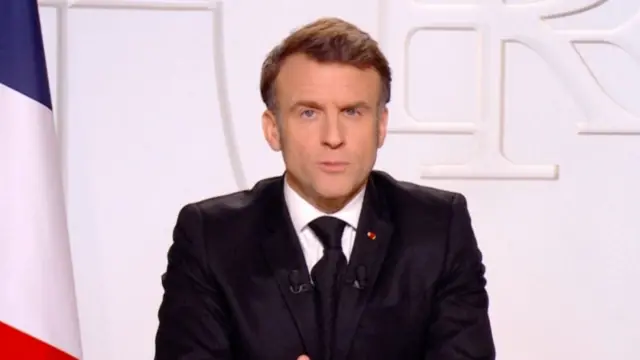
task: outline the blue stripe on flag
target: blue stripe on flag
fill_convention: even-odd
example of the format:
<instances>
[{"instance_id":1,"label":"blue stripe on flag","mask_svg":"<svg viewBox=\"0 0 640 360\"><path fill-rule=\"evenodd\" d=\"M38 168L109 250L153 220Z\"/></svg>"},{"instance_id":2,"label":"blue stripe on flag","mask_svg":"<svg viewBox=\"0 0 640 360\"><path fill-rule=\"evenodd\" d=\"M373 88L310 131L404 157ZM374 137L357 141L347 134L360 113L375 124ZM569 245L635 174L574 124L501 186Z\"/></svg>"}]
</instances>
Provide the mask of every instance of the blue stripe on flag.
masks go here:
<instances>
[{"instance_id":1,"label":"blue stripe on flag","mask_svg":"<svg viewBox=\"0 0 640 360\"><path fill-rule=\"evenodd\" d=\"M51 109L52 104L48 81L44 49L38 10L37 0L0 0L0 83L5 85L35 100Z\"/></svg>"}]
</instances>

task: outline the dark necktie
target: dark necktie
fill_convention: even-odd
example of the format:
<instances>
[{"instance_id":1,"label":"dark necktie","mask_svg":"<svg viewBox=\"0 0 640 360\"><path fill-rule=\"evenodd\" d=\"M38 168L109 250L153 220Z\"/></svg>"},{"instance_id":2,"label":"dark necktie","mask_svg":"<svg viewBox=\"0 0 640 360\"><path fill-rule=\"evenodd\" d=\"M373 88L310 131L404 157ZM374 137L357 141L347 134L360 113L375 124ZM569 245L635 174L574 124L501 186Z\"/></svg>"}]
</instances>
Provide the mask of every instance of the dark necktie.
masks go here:
<instances>
[{"instance_id":1,"label":"dark necktie","mask_svg":"<svg viewBox=\"0 0 640 360\"><path fill-rule=\"evenodd\" d=\"M337 308L337 299L339 294L340 284L338 277L346 267L347 261L342 249L341 242L343 230L346 224L341 220L334 217L327 216L323 216L310 223L309 226L314 232L322 243L324 247L324 253L322 257L314 267L311 272L311 276L315 284L318 304L319 325L320 329L320 336L323 346L323 359L327 360L331 359L334 336L335 321Z\"/></svg>"}]
</instances>

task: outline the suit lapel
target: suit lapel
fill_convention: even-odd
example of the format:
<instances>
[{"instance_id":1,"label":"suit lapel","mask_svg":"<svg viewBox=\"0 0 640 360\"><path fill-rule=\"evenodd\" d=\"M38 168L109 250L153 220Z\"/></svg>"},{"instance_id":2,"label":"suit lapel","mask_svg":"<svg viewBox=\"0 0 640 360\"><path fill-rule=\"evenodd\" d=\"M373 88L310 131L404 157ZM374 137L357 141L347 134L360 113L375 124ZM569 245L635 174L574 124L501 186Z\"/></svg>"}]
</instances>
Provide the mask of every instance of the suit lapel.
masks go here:
<instances>
[{"instance_id":1,"label":"suit lapel","mask_svg":"<svg viewBox=\"0 0 640 360\"><path fill-rule=\"evenodd\" d=\"M347 284L343 289L340 298L336 328L336 354L340 355L339 359L345 359L349 350L362 313L372 293L373 286L377 280L393 231L393 227L388 215L386 204L382 195L371 180L367 185L362 211L357 230L354 247L345 277ZM355 280L359 280L358 272L365 277L365 282L360 289L351 285Z\"/></svg>"},{"instance_id":2,"label":"suit lapel","mask_svg":"<svg viewBox=\"0 0 640 360\"><path fill-rule=\"evenodd\" d=\"M264 254L276 280L281 294L293 318L303 342L306 353L312 358L317 358L318 350L318 329L316 323L313 291L294 293L291 289L290 273L297 270L300 283L309 283L309 274L299 241L293 228L287 208L284 201L283 188L284 183L281 181L267 190L271 193L265 198L265 206L264 210L266 235L261 242Z\"/></svg>"}]
</instances>

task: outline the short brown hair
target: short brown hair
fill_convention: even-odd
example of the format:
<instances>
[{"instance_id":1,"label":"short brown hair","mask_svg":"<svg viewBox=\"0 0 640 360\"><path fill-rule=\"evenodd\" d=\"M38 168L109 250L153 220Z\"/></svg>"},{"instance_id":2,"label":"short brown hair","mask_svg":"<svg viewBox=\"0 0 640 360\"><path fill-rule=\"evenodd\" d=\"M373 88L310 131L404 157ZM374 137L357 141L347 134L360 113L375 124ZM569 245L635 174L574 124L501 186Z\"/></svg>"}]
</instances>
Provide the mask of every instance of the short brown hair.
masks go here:
<instances>
[{"instance_id":1,"label":"short brown hair","mask_svg":"<svg viewBox=\"0 0 640 360\"><path fill-rule=\"evenodd\" d=\"M354 25L338 18L321 18L296 30L270 51L263 63L260 82L260 90L262 99L268 109L274 111L276 107L275 92L275 82L283 62L288 56L298 53L304 54L321 63L339 63L351 65L361 69L373 68L378 72L381 78L381 105L390 102L391 71L387 60L375 40L371 36Z\"/></svg>"}]
</instances>

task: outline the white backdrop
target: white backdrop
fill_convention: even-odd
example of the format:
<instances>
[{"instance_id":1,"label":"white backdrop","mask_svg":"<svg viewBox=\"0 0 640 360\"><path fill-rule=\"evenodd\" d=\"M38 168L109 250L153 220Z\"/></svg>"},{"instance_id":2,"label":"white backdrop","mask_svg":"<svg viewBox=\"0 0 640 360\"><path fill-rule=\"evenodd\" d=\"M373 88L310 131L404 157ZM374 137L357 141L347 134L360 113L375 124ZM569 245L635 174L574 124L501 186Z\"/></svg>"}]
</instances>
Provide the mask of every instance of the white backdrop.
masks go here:
<instances>
[{"instance_id":1,"label":"white backdrop","mask_svg":"<svg viewBox=\"0 0 640 360\"><path fill-rule=\"evenodd\" d=\"M260 127L261 104L258 91L259 67L267 51L294 28L323 15L342 16L377 36L392 63L394 75L390 122L393 130L376 166L399 178L462 192L468 197L479 241L485 255L493 324L499 360L631 360L640 358L640 222L638 216L640 173L640 3L636 0L430 0L321 0L145 1L87 0L74 2L46 0L40 4L59 132L63 142L71 239L85 360L151 359L167 251L178 210L185 203L247 187L263 177L280 174L283 169L279 155L270 151L262 138Z\"/></svg>"}]
</instances>

